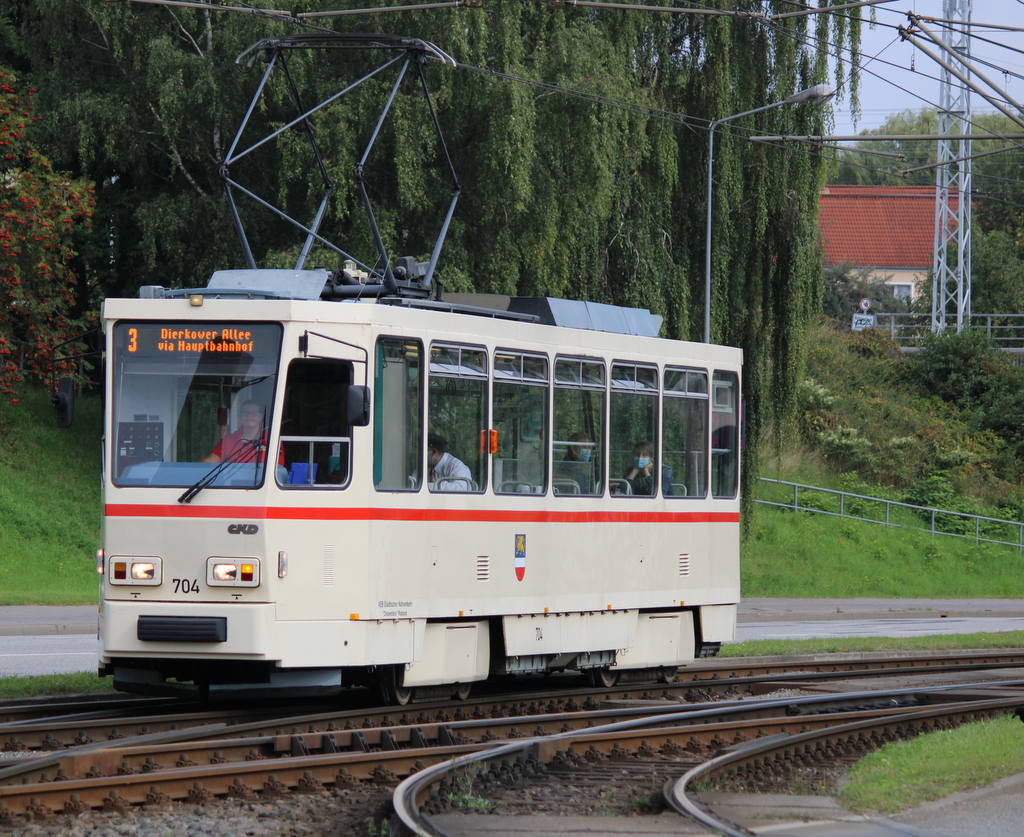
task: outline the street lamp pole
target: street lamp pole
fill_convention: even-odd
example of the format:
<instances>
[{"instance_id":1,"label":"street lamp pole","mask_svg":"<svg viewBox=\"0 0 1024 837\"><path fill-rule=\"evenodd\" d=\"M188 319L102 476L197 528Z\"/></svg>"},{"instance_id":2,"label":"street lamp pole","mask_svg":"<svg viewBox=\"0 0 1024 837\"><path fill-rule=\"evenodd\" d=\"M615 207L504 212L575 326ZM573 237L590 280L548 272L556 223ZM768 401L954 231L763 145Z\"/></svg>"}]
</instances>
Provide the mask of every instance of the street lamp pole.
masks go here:
<instances>
[{"instance_id":1,"label":"street lamp pole","mask_svg":"<svg viewBox=\"0 0 1024 837\"><path fill-rule=\"evenodd\" d=\"M714 140L716 128L722 123L784 105L826 101L836 94L828 85L820 84L793 94L783 100L716 120L710 123L707 175L707 210L705 260L705 286L703 343L710 343L711 315L711 285L713 181Z\"/></svg>"}]
</instances>

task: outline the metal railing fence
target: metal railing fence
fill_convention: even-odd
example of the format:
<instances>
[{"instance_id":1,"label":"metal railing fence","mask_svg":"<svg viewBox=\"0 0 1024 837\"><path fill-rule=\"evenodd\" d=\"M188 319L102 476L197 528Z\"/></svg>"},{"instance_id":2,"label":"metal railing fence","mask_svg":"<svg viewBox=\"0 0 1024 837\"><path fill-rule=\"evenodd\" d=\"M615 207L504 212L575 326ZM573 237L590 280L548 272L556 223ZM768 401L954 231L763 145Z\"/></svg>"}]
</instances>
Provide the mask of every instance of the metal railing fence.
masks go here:
<instances>
[{"instance_id":1,"label":"metal railing fence","mask_svg":"<svg viewBox=\"0 0 1024 837\"><path fill-rule=\"evenodd\" d=\"M762 477L760 482L792 488L792 500L782 501L755 499L758 504L791 510L822 514L901 528L911 528L937 535L968 538L980 543L990 543L1015 547L1020 551L1024 550L1024 522L1001 519L930 507L913 505L892 500Z\"/></svg>"},{"instance_id":2,"label":"metal railing fence","mask_svg":"<svg viewBox=\"0 0 1024 837\"><path fill-rule=\"evenodd\" d=\"M876 313L877 329L887 332L892 340L898 343L905 349L919 348L931 334L931 315L918 313ZM1024 351L1024 314L1010 314L972 314L968 322L968 327L984 330L986 336L1003 349L1011 351Z\"/></svg>"}]
</instances>

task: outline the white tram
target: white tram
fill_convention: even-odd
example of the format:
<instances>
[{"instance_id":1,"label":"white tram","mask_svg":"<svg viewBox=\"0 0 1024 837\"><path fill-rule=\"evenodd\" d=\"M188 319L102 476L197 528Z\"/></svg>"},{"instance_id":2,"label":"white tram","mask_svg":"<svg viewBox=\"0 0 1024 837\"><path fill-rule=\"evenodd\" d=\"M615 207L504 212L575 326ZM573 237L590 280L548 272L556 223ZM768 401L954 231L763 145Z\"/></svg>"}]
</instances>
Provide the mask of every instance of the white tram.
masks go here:
<instances>
[{"instance_id":1,"label":"white tram","mask_svg":"<svg viewBox=\"0 0 1024 837\"><path fill-rule=\"evenodd\" d=\"M117 689L136 693L250 697L272 694L329 694L355 684L379 683L397 703L417 696L466 695L472 684L498 674L579 670L608 686L617 679L673 678L676 669L733 638L739 589L740 350L657 338L658 320L645 311L561 300L455 299L321 299L326 270L217 272L206 289L183 292L144 287L140 299L108 299L104 305L109 403L105 433L100 674L112 674ZM461 476L443 476L437 446L462 463Z\"/></svg>"}]
</instances>

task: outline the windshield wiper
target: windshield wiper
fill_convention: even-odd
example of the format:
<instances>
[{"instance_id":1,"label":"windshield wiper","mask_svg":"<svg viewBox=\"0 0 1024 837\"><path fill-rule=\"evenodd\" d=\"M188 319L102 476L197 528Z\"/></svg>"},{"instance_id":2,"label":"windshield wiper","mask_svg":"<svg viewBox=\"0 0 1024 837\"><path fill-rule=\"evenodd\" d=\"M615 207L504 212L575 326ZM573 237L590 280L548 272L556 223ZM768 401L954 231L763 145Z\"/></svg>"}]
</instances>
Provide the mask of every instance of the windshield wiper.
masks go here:
<instances>
[{"instance_id":1,"label":"windshield wiper","mask_svg":"<svg viewBox=\"0 0 1024 837\"><path fill-rule=\"evenodd\" d=\"M189 503L199 492L212 483L227 466L239 462L244 455L251 453L256 454L262 445L262 434L255 439L243 439L244 444L240 445L226 458L216 465L198 481L184 492L178 499L179 503ZM258 466L265 463L259 463L257 454L254 459L258 471ZM254 476L254 486L256 481Z\"/></svg>"}]
</instances>

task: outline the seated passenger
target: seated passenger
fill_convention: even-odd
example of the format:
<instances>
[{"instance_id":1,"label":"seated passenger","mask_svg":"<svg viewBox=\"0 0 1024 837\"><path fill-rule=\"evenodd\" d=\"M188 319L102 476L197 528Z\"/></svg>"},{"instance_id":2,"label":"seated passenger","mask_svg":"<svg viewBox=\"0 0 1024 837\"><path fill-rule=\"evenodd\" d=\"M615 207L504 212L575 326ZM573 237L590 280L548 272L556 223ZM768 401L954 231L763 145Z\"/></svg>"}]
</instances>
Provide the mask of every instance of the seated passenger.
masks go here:
<instances>
[{"instance_id":1,"label":"seated passenger","mask_svg":"<svg viewBox=\"0 0 1024 837\"><path fill-rule=\"evenodd\" d=\"M431 432L428 436L428 458L430 482L434 484L435 490L444 491L471 491L473 486L472 476L469 468L461 461L446 451L447 445L447 440L438 434Z\"/></svg>"},{"instance_id":2,"label":"seated passenger","mask_svg":"<svg viewBox=\"0 0 1024 837\"><path fill-rule=\"evenodd\" d=\"M648 441L640 441L633 449L633 465L625 470L624 477L631 484L633 495L653 495L655 491L655 481L653 459L654 448L652 443ZM671 482L672 471L668 466L662 466L662 496L669 496L673 494Z\"/></svg>"},{"instance_id":3,"label":"seated passenger","mask_svg":"<svg viewBox=\"0 0 1024 837\"><path fill-rule=\"evenodd\" d=\"M633 465L627 468L622 477L630 483L633 495L652 495L654 491L653 462L653 444L648 441L641 441L635 445L632 452L633 458Z\"/></svg>"},{"instance_id":4,"label":"seated passenger","mask_svg":"<svg viewBox=\"0 0 1024 837\"><path fill-rule=\"evenodd\" d=\"M563 460L556 469L556 477L574 480L580 488L580 493L588 495L594 493L592 479L593 467L591 463L593 451L593 443L589 436L582 432L576 432L569 437L569 444Z\"/></svg>"}]
</instances>

